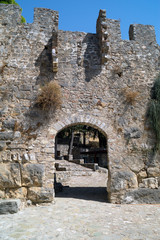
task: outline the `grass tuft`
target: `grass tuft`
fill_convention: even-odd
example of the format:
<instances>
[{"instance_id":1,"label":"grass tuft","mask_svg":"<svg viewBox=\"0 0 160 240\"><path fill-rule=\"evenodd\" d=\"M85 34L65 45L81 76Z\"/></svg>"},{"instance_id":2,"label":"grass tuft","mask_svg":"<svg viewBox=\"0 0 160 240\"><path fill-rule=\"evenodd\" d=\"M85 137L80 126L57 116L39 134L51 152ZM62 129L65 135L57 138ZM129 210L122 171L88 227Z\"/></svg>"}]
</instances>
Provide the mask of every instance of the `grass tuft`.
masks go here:
<instances>
[{"instance_id":1,"label":"grass tuft","mask_svg":"<svg viewBox=\"0 0 160 240\"><path fill-rule=\"evenodd\" d=\"M47 111L51 109L55 109L53 110L60 108L60 107L62 103L61 87L60 86L57 82L53 81L48 83L40 89L42 90L38 96L36 103L41 109Z\"/></svg>"},{"instance_id":2,"label":"grass tuft","mask_svg":"<svg viewBox=\"0 0 160 240\"><path fill-rule=\"evenodd\" d=\"M139 92L135 91L132 90L128 88L124 88L122 92L126 99L126 102L129 104L133 105L136 101L138 96L139 96Z\"/></svg>"}]
</instances>

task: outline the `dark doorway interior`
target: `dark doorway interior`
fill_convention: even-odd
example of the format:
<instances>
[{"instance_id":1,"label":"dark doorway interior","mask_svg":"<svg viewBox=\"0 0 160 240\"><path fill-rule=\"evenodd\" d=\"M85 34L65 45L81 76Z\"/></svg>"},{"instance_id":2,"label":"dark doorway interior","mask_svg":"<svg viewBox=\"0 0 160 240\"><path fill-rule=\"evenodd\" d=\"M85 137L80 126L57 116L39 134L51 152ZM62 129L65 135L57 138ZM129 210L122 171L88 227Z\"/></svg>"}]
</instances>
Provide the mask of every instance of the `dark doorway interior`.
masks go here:
<instances>
[{"instance_id":1,"label":"dark doorway interior","mask_svg":"<svg viewBox=\"0 0 160 240\"><path fill-rule=\"evenodd\" d=\"M81 124L77 124L66 128L59 132L56 137L56 148L55 155L56 159L67 159L65 160L84 159L84 163L96 163L101 167L108 168L107 147L107 139L102 132L101 132L97 129L90 126Z\"/></svg>"},{"instance_id":2,"label":"dark doorway interior","mask_svg":"<svg viewBox=\"0 0 160 240\"><path fill-rule=\"evenodd\" d=\"M55 157L56 159L55 164L56 168L55 177L55 189L56 197L75 198L87 200L99 201L106 202L108 201L106 188L107 184L108 170L107 137L100 131L98 129L88 125L81 124L77 124L65 128L57 134L56 138L55 149Z\"/></svg>"}]
</instances>

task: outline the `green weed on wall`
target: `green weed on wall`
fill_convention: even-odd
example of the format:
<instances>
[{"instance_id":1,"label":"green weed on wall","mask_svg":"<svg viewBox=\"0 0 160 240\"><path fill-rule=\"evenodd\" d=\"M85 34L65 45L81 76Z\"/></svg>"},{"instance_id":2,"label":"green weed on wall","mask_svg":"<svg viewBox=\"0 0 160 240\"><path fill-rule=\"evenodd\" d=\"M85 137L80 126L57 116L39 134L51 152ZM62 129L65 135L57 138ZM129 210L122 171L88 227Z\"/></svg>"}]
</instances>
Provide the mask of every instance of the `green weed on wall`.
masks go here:
<instances>
[{"instance_id":1,"label":"green weed on wall","mask_svg":"<svg viewBox=\"0 0 160 240\"><path fill-rule=\"evenodd\" d=\"M150 125L153 130L155 134L156 139L155 150L156 151L160 150L160 74L156 79L153 87L151 93L151 100L150 100L148 109L147 114L147 118L149 121Z\"/></svg>"}]
</instances>

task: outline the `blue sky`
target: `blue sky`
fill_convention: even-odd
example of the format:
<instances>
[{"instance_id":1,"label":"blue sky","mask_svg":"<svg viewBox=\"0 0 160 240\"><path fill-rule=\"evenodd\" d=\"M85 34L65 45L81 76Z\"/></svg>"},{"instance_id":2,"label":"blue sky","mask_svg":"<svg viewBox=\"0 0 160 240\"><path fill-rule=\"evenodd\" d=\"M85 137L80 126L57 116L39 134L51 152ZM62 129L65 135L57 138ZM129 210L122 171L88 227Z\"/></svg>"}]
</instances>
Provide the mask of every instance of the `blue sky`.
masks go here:
<instances>
[{"instance_id":1,"label":"blue sky","mask_svg":"<svg viewBox=\"0 0 160 240\"><path fill-rule=\"evenodd\" d=\"M130 24L138 23L143 24L154 25L156 33L157 41L160 45L160 0L82 0L78 1L74 0L16 0L23 9L23 15L26 19L28 23L33 22L33 11L35 7L41 7L59 11L59 29L65 30L76 31L81 31L86 32L95 33L96 29L96 22L98 15L100 9L106 9L107 14L107 18L116 19L120 20L121 25L122 39L128 39L128 32Z\"/></svg>"}]
</instances>

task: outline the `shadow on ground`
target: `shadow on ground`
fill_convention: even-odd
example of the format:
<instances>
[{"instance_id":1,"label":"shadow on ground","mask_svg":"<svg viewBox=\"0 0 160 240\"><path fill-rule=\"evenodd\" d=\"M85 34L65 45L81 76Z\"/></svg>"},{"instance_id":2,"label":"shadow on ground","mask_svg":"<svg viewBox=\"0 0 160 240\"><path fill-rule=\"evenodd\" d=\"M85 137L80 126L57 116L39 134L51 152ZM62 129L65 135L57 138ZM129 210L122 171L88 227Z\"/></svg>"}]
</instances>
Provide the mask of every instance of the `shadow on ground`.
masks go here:
<instances>
[{"instance_id":1,"label":"shadow on ground","mask_svg":"<svg viewBox=\"0 0 160 240\"><path fill-rule=\"evenodd\" d=\"M57 192L56 195L56 197L63 198L73 198L87 200L91 201L108 202L108 195L105 187L73 187L65 186L61 192Z\"/></svg>"}]
</instances>

